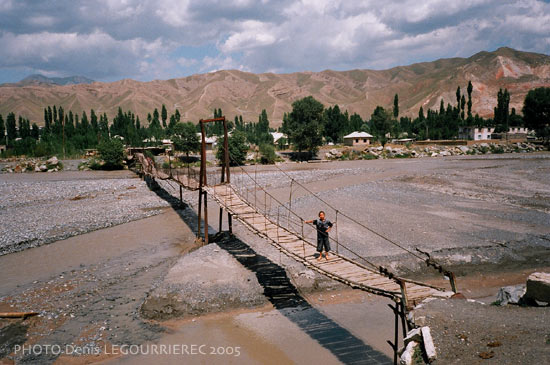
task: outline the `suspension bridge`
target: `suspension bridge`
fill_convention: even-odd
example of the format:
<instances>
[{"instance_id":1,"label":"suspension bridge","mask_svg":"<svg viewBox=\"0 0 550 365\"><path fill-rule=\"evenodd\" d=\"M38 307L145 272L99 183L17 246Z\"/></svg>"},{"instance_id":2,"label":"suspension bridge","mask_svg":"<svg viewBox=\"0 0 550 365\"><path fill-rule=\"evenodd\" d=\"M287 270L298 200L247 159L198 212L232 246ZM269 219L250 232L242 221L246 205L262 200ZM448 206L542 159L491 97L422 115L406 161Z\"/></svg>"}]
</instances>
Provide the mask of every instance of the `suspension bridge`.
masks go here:
<instances>
[{"instance_id":1,"label":"suspension bridge","mask_svg":"<svg viewBox=\"0 0 550 365\"><path fill-rule=\"evenodd\" d=\"M281 201L267 191L266 187L258 183L258 179L241 166L230 163L231 159L227 143L228 139L224 138L225 159L221 168L221 179L207 172L204 123L215 122L224 122L226 134L225 118L201 120L202 134L201 165L198 173L195 168L179 169L161 169L156 167L153 161L142 154L136 154L142 174L157 179L175 181L182 189L199 190L198 236L201 234L201 226L204 227L204 241L208 244L208 235L207 194L220 206L220 232L222 227L222 210L227 211L229 230L232 231L232 219L236 219L254 233L265 238L268 242L289 257L303 264L310 269L354 288L390 298L403 304L405 308L411 308L426 298L434 296L445 296L449 289L456 293L455 277L453 273L445 269L431 258L428 254L419 250L414 251L373 230L330 204L311 191L303 184L297 181L277 165L276 170L289 181L291 191L288 203ZM305 219L292 210L292 193L293 186L299 187L335 211L336 217L334 231L338 231L338 216L347 218L349 222L369 231L383 240L431 266L449 279L451 288L446 289L397 275L383 265L375 264L346 245L335 237L330 240L337 247L330 260L317 260L316 242L304 235ZM231 181L231 174L237 177Z\"/></svg>"},{"instance_id":2,"label":"suspension bridge","mask_svg":"<svg viewBox=\"0 0 550 365\"><path fill-rule=\"evenodd\" d=\"M402 319L403 337L410 326L405 319L407 311L428 297L448 297L451 291L456 293L455 276L431 258L429 254L418 249L411 249L374 230L326 201L277 165L275 169L280 176L288 181L290 190L288 202L283 202L268 191L267 187L259 183L256 173L252 174L246 168L235 163L229 153L227 128L224 117L200 121L202 133L201 164L198 172L196 168L176 169L167 169L157 168L153 160L140 153L135 154L139 173L150 178L176 182L179 186L181 201L183 189L198 191L199 195L198 208L198 226L197 237L202 239L208 245L208 195L220 206L219 231L222 231L223 210L227 211L227 221L230 233L232 233L232 220L235 219L287 256L301 263L308 268L351 287L392 299L396 304L391 307L395 314L396 335L394 343L389 343L397 355L398 331L398 318ZM397 275L385 266L375 263L338 239L338 218L345 218L347 224L366 231L381 240L431 267L449 279L450 288L444 288ZM335 247L329 260L317 260L316 242L305 233L306 229L312 230L292 207L292 193L295 188L302 189L303 193L309 195L334 212L336 219L334 223L335 237L329 238ZM224 122L224 159L220 169L207 169L204 124L212 122Z\"/></svg>"}]
</instances>

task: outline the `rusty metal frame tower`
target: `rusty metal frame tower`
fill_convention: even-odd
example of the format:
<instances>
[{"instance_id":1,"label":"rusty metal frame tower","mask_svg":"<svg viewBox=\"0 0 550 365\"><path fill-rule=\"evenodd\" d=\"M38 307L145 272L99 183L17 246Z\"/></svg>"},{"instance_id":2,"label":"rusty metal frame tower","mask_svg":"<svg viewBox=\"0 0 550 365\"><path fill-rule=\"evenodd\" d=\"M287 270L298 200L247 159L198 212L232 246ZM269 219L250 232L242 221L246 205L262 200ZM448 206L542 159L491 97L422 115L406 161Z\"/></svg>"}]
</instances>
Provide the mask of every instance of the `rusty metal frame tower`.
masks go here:
<instances>
[{"instance_id":1,"label":"rusty metal frame tower","mask_svg":"<svg viewBox=\"0 0 550 365\"><path fill-rule=\"evenodd\" d=\"M201 158L199 184L198 220L197 236L200 240L202 215L204 212L204 244L208 244L208 221L207 198L207 192L202 188L208 185L207 184L206 161L206 142L205 123L218 122L223 122L224 136L224 160L222 164L221 175L221 182L228 184L230 183L230 164L228 144L228 130L225 116L211 119L202 119L199 121L201 130ZM222 227L223 208L220 205L219 222L219 230L221 233ZM229 232L232 233L232 218L230 213L228 211L228 222Z\"/></svg>"}]
</instances>

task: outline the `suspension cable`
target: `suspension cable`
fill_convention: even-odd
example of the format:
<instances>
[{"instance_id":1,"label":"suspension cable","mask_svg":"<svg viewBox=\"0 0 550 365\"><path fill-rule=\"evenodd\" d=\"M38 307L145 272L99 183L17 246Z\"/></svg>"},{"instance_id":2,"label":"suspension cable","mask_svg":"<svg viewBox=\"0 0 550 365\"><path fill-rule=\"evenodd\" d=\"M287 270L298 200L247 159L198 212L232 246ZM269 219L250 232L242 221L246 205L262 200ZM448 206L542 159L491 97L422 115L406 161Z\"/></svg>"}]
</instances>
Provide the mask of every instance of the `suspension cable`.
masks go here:
<instances>
[{"instance_id":1,"label":"suspension cable","mask_svg":"<svg viewBox=\"0 0 550 365\"><path fill-rule=\"evenodd\" d=\"M300 219L302 225L305 220L301 216L290 210L287 206L265 190L265 188L258 183L243 167L241 164L239 164L229 153L229 156L240 170L245 174L252 180L254 181L255 186L256 186L267 195L285 209L289 211L289 214L293 214L295 216ZM381 267L373 263L368 260L348 247L339 242L335 241L337 244L343 248L367 263L377 270ZM305 241L305 237L302 236L301 239ZM311 241L307 243L312 244Z\"/></svg>"},{"instance_id":2,"label":"suspension cable","mask_svg":"<svg viewBox=\"0 0 550 365\"><path fill-rule=\"evenodd\" d=\"M291 176L285 171L280 168L279 166L275 165L275 167L291 180L292 180L306 191L315 197L323 203L343 216L381 238L405 251L419 259L423 261L426 260L414 252L383 235L377 232L360 222L346 214L334 207L305 186Z\"/></svg>"}]
</instances>

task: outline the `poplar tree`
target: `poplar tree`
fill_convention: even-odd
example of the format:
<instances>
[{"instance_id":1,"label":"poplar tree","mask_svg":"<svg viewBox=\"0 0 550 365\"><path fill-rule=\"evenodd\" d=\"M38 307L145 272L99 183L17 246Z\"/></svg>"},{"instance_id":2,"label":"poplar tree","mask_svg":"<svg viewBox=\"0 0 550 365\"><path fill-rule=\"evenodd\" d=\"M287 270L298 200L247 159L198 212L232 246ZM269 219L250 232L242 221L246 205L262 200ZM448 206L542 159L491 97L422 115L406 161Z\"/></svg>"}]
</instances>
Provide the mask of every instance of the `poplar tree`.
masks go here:
<instances>
[{"instance_id":1,"label":"poplar tree","mask_svg":"<svg viewBox=\"0 0 550 365\"><path fill-rule=\"evenodd\" d=\"M16 119L15 114L13 113L9 113L6 120L6 128L7 134L6 138L7 140L6 144L9 146L13 146L16 138L17 138Z\"/></svg>"},{"instance_id":2,"label":"poplar tree","mask_svg":"<svg viewBox=\"0 0 550 365\"><path fill-rule=\"evenodd\" d=\"M399 107L398 94L396 93L394 97L393 115L395 119L396 117L396 120L399 114Z\"/></svg>"},{"instance_id":3,"label":"poplar tree","mask_svg":"<svg viewBox=\"0 0 550 365\"><path fill-rule=\"evenodd\" d=\"M471 107L472 109L472 93L473 87L471 81L469 81L467 88L468 97L467 108L467 112L468 118L471 118L472 116Z\"/></svg>"},{"instance_id":4,"label":"poplar tree","mask_svg":"<svg viewBox=\"0 0 550 365\"><path fill-rule=\"evenodd\" d=\"M5 124L2 116L0 113L0 143L5 143L5 132L6 134Z\"/></svg>"},{"instance_id":5,"label":"poplar tree","mask_svg":"<svg viewBox=\"0 0 550 365\"><path fill-rule=\"evenodd\" d=\"M167 128L167 124L166 122L168 117L167 114L167 110L164 104L162 104L161 112L162 124L163 128Z\"/></svg>"}]
</instances>

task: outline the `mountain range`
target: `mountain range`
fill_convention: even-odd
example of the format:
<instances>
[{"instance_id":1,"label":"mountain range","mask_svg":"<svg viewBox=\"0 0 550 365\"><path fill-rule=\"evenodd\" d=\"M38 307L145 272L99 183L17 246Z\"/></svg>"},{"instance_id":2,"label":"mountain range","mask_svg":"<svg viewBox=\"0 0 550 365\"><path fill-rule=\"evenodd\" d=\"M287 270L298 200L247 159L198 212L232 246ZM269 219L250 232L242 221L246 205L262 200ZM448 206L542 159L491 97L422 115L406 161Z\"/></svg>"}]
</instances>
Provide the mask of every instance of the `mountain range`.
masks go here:
<instances>
[{"instance_id":1,"label":"mountain range","mask_svg":"<svg viewBox=\"0 0 550 365\"><path fill-rule=\"evenodd\" d=\"M543 86L550 87L550 55L525 52L503 47L491 52L480 52L468 58L452 58L420 63L383 70L365 70L306 72L283 74L265 73L257 74L235 70L226 70L180 78L143 82L127 79L109 83L97 82L81 77L57 79L42 78L34 76L15 84L0 84L0 114L4 115L13 112L42 125L44 107L56 105L80 114L93 108L98 113L105 113L112 118L120 107L125 111L130 110L139 116L143 122L149 113L165 104L170 115L177 107L184 119L196 122L200 119L211 117L215 108L221 108L225 116L231 119L236 115L242 115L245 121L256 121L262 109L266 109L273 128L280 125L285 112L291 112L291 103L300 98L311 95L327 107L338 103L341 110L359 114L367 120L377 105L392 108L395 93L399 98L400 115L416 116L421 106L425 109L439 109L440 101L456 105L456 89L460 86L464 95L469 80L473 85L473 112L485 117L492 116L498 90L506 87L511 95L510 106L520 112L526 93L533 88Z\"/></svg>"},{"instance_id":2,"label":"mountain range","mask_svg":"<svg viewBox=\"0 0 550 365\"><path fill-rule=\"evenodd\" d=\"M39 74L34 74L25 78L17 83L7 84L0 85L1 86L9 86L20 87L32 85L44 86L45 85L68 85L85 84L89 84L94 82L94 80L82 76L60 77L49 77Z\"/></svg>"}]
</instances>

